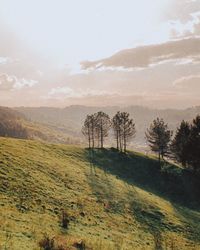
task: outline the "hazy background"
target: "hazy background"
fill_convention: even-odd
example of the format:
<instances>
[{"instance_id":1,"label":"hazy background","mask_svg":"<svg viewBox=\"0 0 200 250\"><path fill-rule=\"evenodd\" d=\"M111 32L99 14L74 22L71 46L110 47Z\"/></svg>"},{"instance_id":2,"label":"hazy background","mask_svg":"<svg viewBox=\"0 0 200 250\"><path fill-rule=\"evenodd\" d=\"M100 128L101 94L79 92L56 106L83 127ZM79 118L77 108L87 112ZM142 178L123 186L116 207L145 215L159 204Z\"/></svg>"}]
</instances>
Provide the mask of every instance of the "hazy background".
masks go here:
<instances>
[{"instance_id":1,"label":"hazy background","mask_svg":"<svg viewBox=\"0 0 200 250\"><path fill-rule=\"evenodd\" d=\"M74 104L95 106L116 105L122 106L135 105L141 105L156 108L183 108L200 105L200 0L142 0L138 1L130 0L103 0L99 1L93 0L15 0L0 0L0 105L13 106L53 106L62 107Z\"/></svg>"}]
</instances>

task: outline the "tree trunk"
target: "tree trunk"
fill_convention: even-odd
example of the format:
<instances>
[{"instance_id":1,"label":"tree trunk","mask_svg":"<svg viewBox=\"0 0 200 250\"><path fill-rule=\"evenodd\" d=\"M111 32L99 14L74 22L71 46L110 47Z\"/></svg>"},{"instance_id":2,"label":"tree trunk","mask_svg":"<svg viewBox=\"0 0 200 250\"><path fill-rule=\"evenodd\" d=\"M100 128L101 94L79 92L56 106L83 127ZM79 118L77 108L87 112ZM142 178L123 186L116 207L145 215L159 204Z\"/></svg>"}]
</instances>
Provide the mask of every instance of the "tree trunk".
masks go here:
<instances>
[{"instance_id":1,"label":"tree trunk","mask_svg":"<svg viewBox=\"0 0 200 250\"><path fill-rule=\"evenodd\" d=\"M89 144L89 148L91 148L91 141L90 134L89 132L88 140Z\"/></svg>"},{"instance_id":2,"label":"tree trunk","mask_svg":"<svg viewBox=\"0 0 200 250\"><path fill-rule=\"evenodd\" d=\"M117 150L119 150L119 131L117 131Z\"/></svg>"},{"instance_id":3,"label":"tree trunk","mask_svg":"<svg viewBox=\"0 0 200 250\"><path fill-rule=\"evenodd\" d=\"M101 148L103 148L103 126L101 121Z\"/></svg>"},{"instance_id":4,"label":"tree trunk","mask_svg":"<svg viewBox=\"0 0 200 250\"><path fill-rule=\"evenodd\" d=\"M161 155L159 150L159 164L161 160Z\"/></svg>"},{"instance_id":5,"label":"tree trunk","mask_svg":"<svg viewBox=\"0 0 200 250\"><path fill-rule=\"evenodd\" d=\"M126 137L124 135L124 152L126 152Z\"/></svg>"},{"instance_id":6,"label":"tree trunk","mask_svg":"<svg viewBox=\"0 0 200 250\"><path fill-rule=\"evenodd\" d=\"M124 148L124 152L126 152L126 141L125 128L125 121L124 123L123 127L124 125L123 132L123 136Z\"/></svg>"},{"instance_id":7,"label":"tree trunk","mask_svg":"<svg viewBox=\"0 0 200 250\"><path fill-rule=\"evenodd\" d=\"M92 125L92 147L94 150L94 125Z\"/></svg>"},{"instance_id":8,"label":"tree trunk","mask_svg":"<svg viewBox=\"0 0 200 250\"><path fill-rule=\"evenodd\" d=\"M119 133L119 141L120 147L120 151L122 151L122 140L121 133Z\"/></svg>"}]
</instances>

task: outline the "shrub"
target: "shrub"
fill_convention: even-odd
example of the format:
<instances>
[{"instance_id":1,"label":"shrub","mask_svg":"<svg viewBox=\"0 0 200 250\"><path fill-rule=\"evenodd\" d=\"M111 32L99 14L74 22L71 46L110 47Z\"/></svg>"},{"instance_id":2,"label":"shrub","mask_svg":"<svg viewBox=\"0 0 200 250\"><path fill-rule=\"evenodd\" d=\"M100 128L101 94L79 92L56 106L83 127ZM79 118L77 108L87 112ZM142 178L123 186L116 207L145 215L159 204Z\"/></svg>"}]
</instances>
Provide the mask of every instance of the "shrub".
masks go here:
<instances>
[{"instance_id":1,"label":"shrub","mask_svg":"<svg viewBox=\"0 0 200 250\"><path fill-rule=\"evenodd\" d=\"M82 240L79 241L74 243L73 246L77 248L79 250L85 250L86 248L85 242Z\"/></svg>"},{"instance_id":2,"label":"shrub","mask_svg":"<svg viewBox=\"0 0 200 250\"><path fill-rule=\"evenodd\" d=\"M68 215L64 210L62 213L61 224L64 229L68 229L69 224L70 220Z\"/></svg>"},{"instance_id":3,"label":"shrub","mask_svg":"<svg viewBox=\"0 0 200 250\"><path fill-rule=\"evenodd\" d=\"M44 250L55 250L55 242L54 238L50 238L49 236L45 235L44 237L39 243L40 248Z\"/></svg>"}]
</instances>

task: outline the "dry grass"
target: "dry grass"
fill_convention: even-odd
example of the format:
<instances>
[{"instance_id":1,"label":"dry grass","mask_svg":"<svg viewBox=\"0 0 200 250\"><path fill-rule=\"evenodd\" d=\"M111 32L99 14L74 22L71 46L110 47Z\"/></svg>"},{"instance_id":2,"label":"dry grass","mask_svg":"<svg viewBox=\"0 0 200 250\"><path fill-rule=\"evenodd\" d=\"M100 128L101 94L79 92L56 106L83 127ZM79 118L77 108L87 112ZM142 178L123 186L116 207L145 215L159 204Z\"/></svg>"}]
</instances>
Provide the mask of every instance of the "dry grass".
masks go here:
<instances>
[{"instance_id":1,"label":"dry grass","mask_svg":"<svg viewBox=\"0 0 200 250\"><path fill-rule=\"evenodd\" d=\"M115 250L120 249L124 250L141 249L147 250L156 249L182 249L200 249L200 212L185 205L170 201L169 197L160 194L154 181L147 183L147 174L144 166L148 163L150 169L156 168L157 164L155 159L146 158L142 155L128 155L128 160L123 158L119 161L114 157L118 157L116 152L107 151L99 153L97 151L91 160L88 150L78 147L59 145L52 145L34 141L0 138L0 179L1 183L0 190L0 243L1 249L18 250L39 250L38 243L46 233L50 238L54 237L57 243L69 249L76 249L74 244L83 240L86 245L86 249L103 250ZM67 229L63 228L60 219L64 210L69 218L69 225ZM140 176L139 171L132 177L134 171L139 167L143 169ZM123 175L123 171L126 171L127 176ZM144 178L140 179L143 174Z\"/></svg>"}]
</instances>

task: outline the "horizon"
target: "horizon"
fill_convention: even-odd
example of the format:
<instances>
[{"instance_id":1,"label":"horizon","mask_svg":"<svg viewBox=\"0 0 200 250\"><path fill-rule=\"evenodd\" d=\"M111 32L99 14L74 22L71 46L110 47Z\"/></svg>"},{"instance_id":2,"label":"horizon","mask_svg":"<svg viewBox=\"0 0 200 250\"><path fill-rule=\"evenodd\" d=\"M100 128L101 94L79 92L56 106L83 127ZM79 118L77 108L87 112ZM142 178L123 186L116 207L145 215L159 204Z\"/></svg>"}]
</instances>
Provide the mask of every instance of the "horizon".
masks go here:
<instances>
[{"instance_id":1,"label":"horizon","mask_svg":"<svg viewBox=\"0 0 200 250\"><path fill-rule=\"evenodd\" d=\"M200 105L193 106L189 106L185 108L157 108L140 105L136 105L120 106L116 105L100 106L93 106L78 104L71 104L73 105L62 106L64 107L56 106L11 106L13 107L5 106L0 106L1 107L9 108L14 109L28 108L32 109L31 108L39 109L41 108L58 109L64 109L74 107L95 108L101 109L114 108L119 108L119 110L123 109L132 108L140 108L144 109L155 110L164 111L171 110L176 111L174 110L181 111L192 109L196 109L200 108Z\"/></svg>"}]
</instances>

